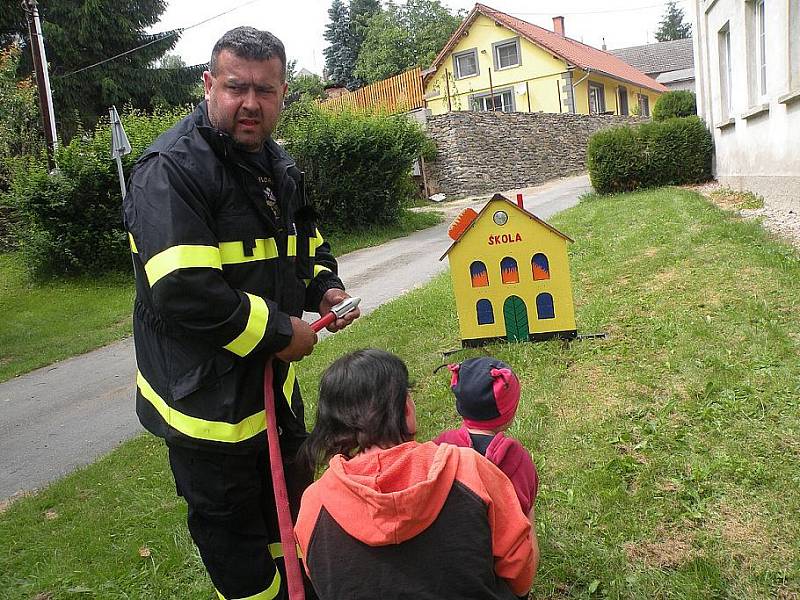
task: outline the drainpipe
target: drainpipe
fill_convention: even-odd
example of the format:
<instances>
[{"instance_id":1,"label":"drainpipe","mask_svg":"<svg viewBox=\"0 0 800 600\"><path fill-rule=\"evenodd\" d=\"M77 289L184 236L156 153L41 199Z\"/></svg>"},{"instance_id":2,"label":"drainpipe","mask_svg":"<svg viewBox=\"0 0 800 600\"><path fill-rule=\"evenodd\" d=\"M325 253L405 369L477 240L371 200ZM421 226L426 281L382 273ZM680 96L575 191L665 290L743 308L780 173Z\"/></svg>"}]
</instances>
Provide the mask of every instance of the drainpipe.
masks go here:
<instances>
[{"instance_id":1,"label":"drainpipe","mask_svg":"<svg viewBox=\"0 0 800 600\"><path fill-rule=\"evenodd\" d=\"M446 88L447 95L448 113L452 111L452 107L450 91L449 80L449 72L446 68L445 70L445 74Z\"/></svg>"},{"instance_id":2,"label":"drainpipe","mask_svg":"<svg viewBox=\"0 0 800 600\"><path fill-rule=\"evenodd\" d=\"M573 89L577 87L580 83L588 78L592 72L591 69L586 69L586 75L579 80L577 82L573 83Z\"/></svg>"},{"instance_id":3,"label":"drainpipe","mask_svg":"<svg viewBox=\"0 0 800 600\"><path fill-rule=\"evenodd\" d=\"M492 76L491 72L491 68L488 68L489 83L490 89L490 98L492 103L493 111L497 112L496 111L496 106L494 98L493 89Z\"/></svg>"}]
</instances>

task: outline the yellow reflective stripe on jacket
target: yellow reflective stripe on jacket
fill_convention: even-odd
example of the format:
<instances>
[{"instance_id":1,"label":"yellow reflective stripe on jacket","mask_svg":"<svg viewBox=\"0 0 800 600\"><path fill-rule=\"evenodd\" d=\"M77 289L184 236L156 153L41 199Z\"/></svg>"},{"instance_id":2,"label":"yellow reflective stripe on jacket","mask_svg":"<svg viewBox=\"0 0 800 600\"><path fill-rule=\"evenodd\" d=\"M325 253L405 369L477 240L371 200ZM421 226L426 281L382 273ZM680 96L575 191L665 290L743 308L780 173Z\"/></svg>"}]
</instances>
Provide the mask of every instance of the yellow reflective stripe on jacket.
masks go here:
<instances>
[{"instance_id":1,"label":"yellow reflective stripe on jacket","mask_svg":"<svg viewBox=\"0 0 800 600\"><path fill-rule=\"evenodd\" d=\"M137 371L137 386L142 396L150 402L167 424L185 435L193 438L226 443L237 443L248 439L266 430L265 412L261 411L247 417L238 423L233 424L225 422L211 421L187 415L169 406L153 389L141 373Z\"/></svg>"},{"instance_id":2,"label":"yellow reflective stripe on jacket","mask_svg":"<svg viewBox=\"0 0 800 600\"><path fill-rule=\"evenodd\" d=\"M216 589L219 600L271 600L278 596L280 590L281 578L277 568L272 583L267 589L257 594L242 598L232 599L234 598L227 599Z\"/></svg>"},{"instance_id":3,"label":"yellow reflective stripe on jacket","mask_svg":"<svg viewBox=\"0 0 800 600\"><path fill-rule=\"evenodd\" d=\"M245 356L253 350L263 338L266 330L269 314L269 310L264 299L258 296L246 293L250 301L250 310L247 323L244 330L233 340L224 346L224 348L240 356Z\"/></svg>"},{"instance_id":4,"label":"yellow reflective stripe on jacket","mask_svg":"<svg viewBox=\"0 0 800 600\"><path fill-rule=\"evenodd\" d=\"M291 410L291 401L295 382L296 378L296 372L294 363L289 363L286 378L282 388L284 396L285 397Z\"/></svg>"},{"instance_id":5,"label":"yellow reflective stripe on jacket","mask_svg":"<svg viewBox=\"0 0 800 600\"><path fill-rule=\"evenodd\" d=\"M238 264L257 261L273 259L278 257L278 253L275 238L255 239L255 247L246 255L244 249L244 243L241 241L219 242L219 250L222 264Z\"/></svg>"},{"instance_id":6,"label":"yellow reflective stripe on jacket","mask_svg":"<svg viewBox=\"0 0 800 600\"><path fill-rule=\"evenodd\" d=\"M177 245L163 251L150 259L145 267L151 286L160 278L179 268L194 267L211 267L220 269L222 265L237 264L274 259L279 256L275 238L254 239L255 246L246 253L243 241L220 242L218 248L213 246L185 245ZM287 239L287 256L297 256L297 235L290 235ZM317 241L314 237L310 241L311 257L321 241L321 235ZM133 237L129 233L129 241L132 252L138 253Z\"/></svg>"},{"instance_id":7,"label":"yellow reflective stripe on jacket","mask_svg":"<svg viewBox=\"0 0 800 600\"><path fill-rule=\"evenodd\" d=\"M128 233L129 241L132 253L137 254L138 252L134 239L131 233Z\"/></svg>"},{"instance_id":8,"label":"yellow reflective stripe on jacket","mask_svg":"<svg viewBox=\"0 0 800 600\"><path fill-rule=\"evenodd\" d=\"M182 268L203 267L221 269L220 254L219 249L215 246L193 245L178 245L169 248L153 256L145 265L145 269L149 283L151 287L160 279L174 271Z\"/></svg>"},{"instance_id":9,"label":"yellow reflective stripe on jacket","mask_svg":"<svg viewBox=\"0 0 800 600\"><path fill-rule=\"evenodd\" d=\"M275 543L269 543L269 553L273 559L279 558L283 558L284 556L283 548L281 542ZM296 544L296 553L298 558L302 558L302 552L300 546Z\"/></svg>"},{"instance_id":10,"label":"yellow reflective stripe on jacket","mask_svg":"<svg viewBox=\"0 0 800 600\"><path fill-rule=\"evenodd\" d=\"M318 276L319 274L323 272L329 271L331 270L326 267L321 265L315 265L314 270L314 277Z\"/></svg>"},{"instance_id":11,"label":"yellow reflective stripe on jacket","mask_svg":"<svg viewBox=\"0 0 800 600\"><path fill-rule=\"evenodd\" d=\"M316 252L316 249L324 243L324 239L319 230L315 228L315 237L309 238L309 256L315 256Z\"/></svg>"}]
</instances>

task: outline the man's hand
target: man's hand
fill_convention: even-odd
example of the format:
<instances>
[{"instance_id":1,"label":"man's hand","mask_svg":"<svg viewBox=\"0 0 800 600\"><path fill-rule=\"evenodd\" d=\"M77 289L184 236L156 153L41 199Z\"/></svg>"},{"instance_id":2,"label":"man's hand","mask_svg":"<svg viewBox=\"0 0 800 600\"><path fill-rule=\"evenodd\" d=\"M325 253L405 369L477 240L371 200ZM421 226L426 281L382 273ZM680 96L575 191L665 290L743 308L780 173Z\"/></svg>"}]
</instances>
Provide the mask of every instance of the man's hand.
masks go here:
<instances>
[{"instance_id":1,"label":"man's hand","mask_svg":"<svg viewBox=\"0 0 800 600\"><path fill-rule=\"evenodd\" d=\"M325 293L320 304L319 310L319 314L323 316L331 312L331 308L351 296L344 291L339 289L328 289ZM360 316L360 311L358 307L334 321L326 328L331 332L335 332L340 330L347 326Z\"/></svg>"},{"instance_id":2,"label":"man's hand","mask_svg":"<svg viewBox=\"0 0 800 600\"><path fill-rule=\"evenodd\" d=\"M293 334L289 345L274 355L283 362L294 362L300 360L311 353L317 341L317 336L308 323L297 317L291 316L290 318L293 330Z\"/></svg>"}]
</instances>

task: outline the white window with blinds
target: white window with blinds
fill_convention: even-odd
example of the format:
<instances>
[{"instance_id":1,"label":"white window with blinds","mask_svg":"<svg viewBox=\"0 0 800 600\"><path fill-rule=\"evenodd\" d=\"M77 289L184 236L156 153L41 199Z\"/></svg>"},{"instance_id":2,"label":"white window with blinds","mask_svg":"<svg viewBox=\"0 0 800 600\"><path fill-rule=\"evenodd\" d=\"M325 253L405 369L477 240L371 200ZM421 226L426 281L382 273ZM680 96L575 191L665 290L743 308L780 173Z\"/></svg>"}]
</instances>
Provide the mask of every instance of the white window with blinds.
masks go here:
<instances>
[{"instance_id":1,"label":"white window with blinds","mask_svg":"<svg viewBox=\"0 0 800 600\"><path fill-rule=\"evenodd\" d=\"M495 71L519 66L521 63L520 42L518 37L513 39L500 41L492 44Z\"/></svg>"},{"instance_id":2,"label":"white window with blinds","mask_svg":"<svg viewBox=\"0 0 800 600\"><path fill-rule=\"evenodd\" d=\"M472 48L472 49L454 54L453 57L455 78L458 79L479 75L479 70L477 48Z\"/></svg>"}]
</instances>

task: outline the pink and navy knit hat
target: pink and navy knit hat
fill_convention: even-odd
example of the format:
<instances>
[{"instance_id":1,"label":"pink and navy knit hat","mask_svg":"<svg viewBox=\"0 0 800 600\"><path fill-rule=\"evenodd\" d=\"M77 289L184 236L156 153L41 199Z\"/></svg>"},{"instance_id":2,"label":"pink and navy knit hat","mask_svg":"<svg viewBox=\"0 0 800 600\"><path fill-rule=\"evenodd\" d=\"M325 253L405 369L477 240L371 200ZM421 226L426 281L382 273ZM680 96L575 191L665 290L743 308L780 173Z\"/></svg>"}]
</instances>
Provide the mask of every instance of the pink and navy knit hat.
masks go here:
<instances>
[{"instance_id":1,"label":"pink and navy knit hat","mask_svg":"<svg viewBox=\"0 0 800 600\"><path fill-rule=\"evenodd\" d=\"M507 363L492 357L480 357L465 360L461 363L448 365L451 375L451 388L456 398L456 408L466 426L478 428L494 428L504 425L512 420L516 412L520 397L520 387L519 380Z\"/></svg>"}]
</instances>

